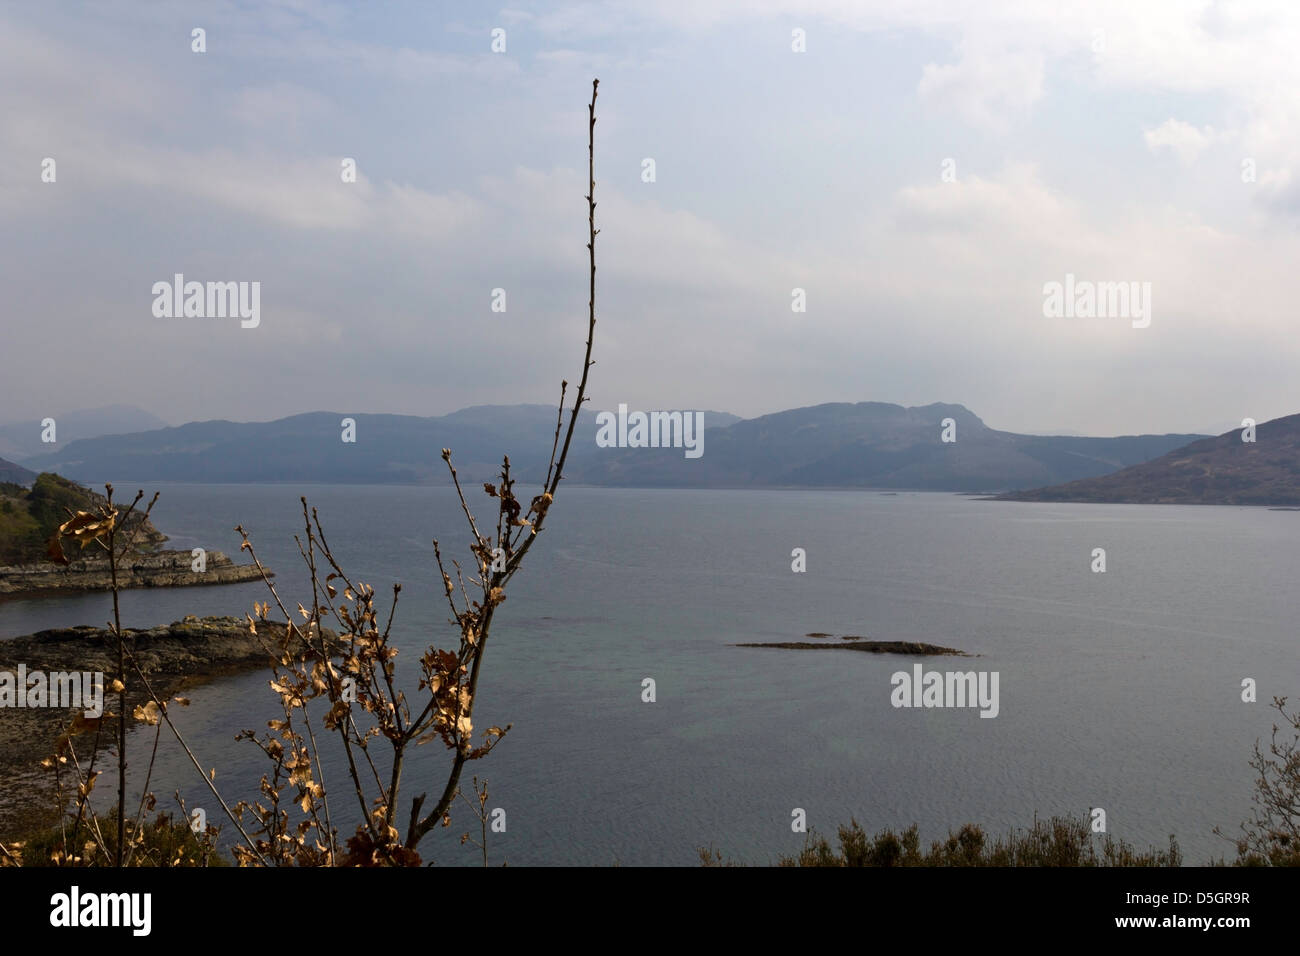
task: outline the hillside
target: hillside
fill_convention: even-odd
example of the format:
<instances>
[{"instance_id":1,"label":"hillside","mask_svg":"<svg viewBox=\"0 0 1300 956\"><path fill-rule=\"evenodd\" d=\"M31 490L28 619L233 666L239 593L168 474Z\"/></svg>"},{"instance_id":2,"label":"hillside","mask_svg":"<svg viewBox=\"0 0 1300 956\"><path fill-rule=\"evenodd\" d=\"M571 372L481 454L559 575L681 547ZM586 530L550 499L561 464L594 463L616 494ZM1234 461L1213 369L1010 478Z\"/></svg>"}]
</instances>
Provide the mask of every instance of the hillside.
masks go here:
<instances>
[{"instance_id":1,"label":"hillside","mask_svg":"<svg viewBox=\"0 0 1300 956\"><path fill-rule=\"evenodd\" d=\"M1257 425L1255 443L1243 442L1241 430L1193 442L1153 460L1124 469L1110 475L1003 495L1004 500L1037 501L1300 506L1300 413Z\"/></svg>"},{"instance_id":2,"label":"hillside","mask_svg":"<svg viewBox=\"0 0 1300 956\"><path fill-rule=\"evenodd\" d=\"M100 591L112 588L113 574L107 554L99 546L82 549L69 545L64 548L65 561L55 562L48 551L50 541L71 512L96 511L106 503L105 497L56 474L44 473L38 476L30 490L15 484L0 484L0 595L37 594L64 591ZM134 547L128 552L118 551L117 582L124 588L212 585L261 580L261 571L253 564L237 565L224 553L214 550L205 552L203 568L194 569L192 550L163 550L159 546L168 539L138 510L123 518L130 501L115 501L123 533L134 536Z\"/></svg>"},{"instance_id":3,"label":"hillside","mask_svg":"<svg viewBox=\"0 0 1300 956\"><path fill-rule=\"evenodd\" d=\"M47 543L68 516L68 511L95 510L107 501L103 496L55 474L42 474L36 477L31 490L16 484L0 483L0 567L47 562ZM152 551L168 538L146 521L136 537L137 550ZM141 516L134 514L125 526L128 530L140 526Z\"/></svg>"}]
</instances>

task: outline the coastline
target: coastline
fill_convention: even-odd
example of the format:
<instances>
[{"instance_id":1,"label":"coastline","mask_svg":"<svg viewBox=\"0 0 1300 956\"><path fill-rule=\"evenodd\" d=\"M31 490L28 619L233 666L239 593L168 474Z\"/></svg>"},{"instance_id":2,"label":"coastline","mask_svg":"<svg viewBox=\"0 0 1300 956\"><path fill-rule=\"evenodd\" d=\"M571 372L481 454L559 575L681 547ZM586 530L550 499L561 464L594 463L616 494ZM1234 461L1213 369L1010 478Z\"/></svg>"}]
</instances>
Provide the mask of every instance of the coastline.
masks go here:
<instances>
[{"instance_id":1,"label":"coastline","mask_svg":"<svg viewBox=\"0 0 1300 956\"><path fill-rule=\"evenodd\" d=\"M256 565L236 565L223 551L206 552L204 571L193 571L194 558L191 551L164 550L130 555L118 567L118 582L121 589L227 584L261 580L262 576ZM44 563L0 567L0 599L7 597L55 595L60 593L111 590L112 580L108 559L104 557L74 559L67 567Z\"/></svg>"}]
</instances>

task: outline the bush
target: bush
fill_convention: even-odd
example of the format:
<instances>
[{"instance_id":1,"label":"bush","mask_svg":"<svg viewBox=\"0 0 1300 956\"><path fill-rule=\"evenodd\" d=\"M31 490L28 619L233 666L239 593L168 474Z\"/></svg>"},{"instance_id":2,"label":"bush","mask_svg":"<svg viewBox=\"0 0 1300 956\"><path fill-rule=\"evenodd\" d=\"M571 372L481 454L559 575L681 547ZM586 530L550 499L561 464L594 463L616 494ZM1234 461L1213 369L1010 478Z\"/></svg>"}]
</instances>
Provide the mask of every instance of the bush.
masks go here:
<instances>
[{"instance_id":1,"label":"bush","mask_svg":"<svg viewBox=\"0 0 1300 956\"><path fill-rule=\"evenodd\" d=\"M1006 837L990 840L979 825L967 823L922 851L918 828L915 824L900 833L888 828L870 836L855 819L838 828L838 849L823 836L810 833L798 854L780 857L777 865L792 867L1180 867L1182 855L1173 836L1167 851L1151 848L1143 852L1108 835L1100 839L1092 833L1088 819L1056 817L1046 822L1036 819L1030 829L1013 832ZM701 851L702 864L709 866L723 865L723 858L715 850Z\"/></svg>"}]
</instances>

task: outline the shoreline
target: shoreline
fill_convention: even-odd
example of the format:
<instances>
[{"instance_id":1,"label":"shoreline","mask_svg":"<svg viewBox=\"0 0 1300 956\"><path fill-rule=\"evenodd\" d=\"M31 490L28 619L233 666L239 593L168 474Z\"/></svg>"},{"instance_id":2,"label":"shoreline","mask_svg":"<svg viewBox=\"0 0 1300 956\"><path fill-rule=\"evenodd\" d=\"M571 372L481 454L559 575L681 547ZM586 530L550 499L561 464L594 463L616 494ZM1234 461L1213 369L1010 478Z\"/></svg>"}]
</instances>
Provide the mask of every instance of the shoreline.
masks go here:
<instances>
[{"instance_id":1,"label":"shoreline","mask_svg":"<svg viewBox=\"0 0 1300 956\"><path fill-rule=\"evenodd\" d=\"M133 641L137 660L160 698L166 700L182 689L206 685L225 677L257 670L275 661L270 649L283 647L285 625L258 620L258 634L250 633L247 620L229 616L197 617L189 614L182 620L146 629L123 628L123 636ZM41 760L52 754L57 740L79 711L77 707L44 706L0 708L0 814L0 840L21 839L45 825L57 823L56 790L52 772L39 766ZM106 684L116 669L116 644L107 628L80 626L46 630L0 641L0 670L14 673L24 664L28 672L78 671L102 673ZM107 741L116 741L116 721L106 705L103 726ZM340 649L336 632L324 627L321 633L332 651ZM149 701L147 693L128 693L126 708ZM304 649L296 631L290 652ZM106 692L105 705L111 699L116 710L116 694ZM102 745L101 757L113 749Z\"/></svg>"},{"instance_id":2,"label":"shoreline","mask_svg":"<svg viewBox=\"0 0 1300 956\"><path fill-rule=\"evenodd\" d=\"M262 580L262 574L255 564L237 565L222 551L206 551L204 571L193 570L194 557L192 551L165 550L131 555L124 559L118 570L118 587L122 589L218 585ZM107 557L78 558L65 568L52 563L41 563L0 567L0 600L12 597L37 597L93 591L112 591L112 576ZM267 571L267 577L274 577L273 572Z\"/></svg>"}]
</instances>

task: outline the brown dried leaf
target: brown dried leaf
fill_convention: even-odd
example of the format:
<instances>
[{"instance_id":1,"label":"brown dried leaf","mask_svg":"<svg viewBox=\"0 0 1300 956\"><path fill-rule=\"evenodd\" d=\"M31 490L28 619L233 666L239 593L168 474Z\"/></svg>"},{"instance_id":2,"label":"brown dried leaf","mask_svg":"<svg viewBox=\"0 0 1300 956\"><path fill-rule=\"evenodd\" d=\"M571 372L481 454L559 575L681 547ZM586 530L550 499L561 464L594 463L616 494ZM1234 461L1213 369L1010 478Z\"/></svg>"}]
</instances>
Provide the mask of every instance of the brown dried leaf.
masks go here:
<instances>
[{"instance_id":1,"label":"brown dried leaf","mask_svg":"<svg viewBox=\"0 0 1300 956\"><path fill-rule=\"evenodd\" d=\"M65 566L71 563L63 551L61 543L60 537L57 533L51 537L47 543L47 557L53 562Z\"/></svg>"},{"instance_id":2,"label":"brown dried leaf","mask_svg":"<svg viewBox=\"0 0 1300 956\"><path fill-rule=\"evenodd\" d=\"M77 713L68 731L68 736L73 736L86 733L100 729L102 721L102 717L96 718L88 718L82 713Z\"/></svg>"},{"instance_id":3,"label":"brown dried leaf","mask_svg":"<svg viewBox=\"0 0 1300 956\"><path fill-rule=\"evenodd\" d=\"M70 536L79 542L81 550L96 539L104 536L113 530L117 514L116 510L107 510L98 514L81 511L59 527L59 535Z\"/></svg>"}]
</instances>

